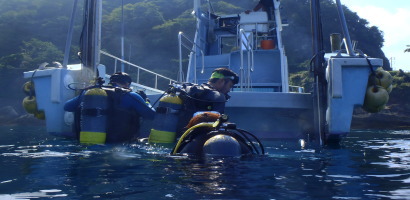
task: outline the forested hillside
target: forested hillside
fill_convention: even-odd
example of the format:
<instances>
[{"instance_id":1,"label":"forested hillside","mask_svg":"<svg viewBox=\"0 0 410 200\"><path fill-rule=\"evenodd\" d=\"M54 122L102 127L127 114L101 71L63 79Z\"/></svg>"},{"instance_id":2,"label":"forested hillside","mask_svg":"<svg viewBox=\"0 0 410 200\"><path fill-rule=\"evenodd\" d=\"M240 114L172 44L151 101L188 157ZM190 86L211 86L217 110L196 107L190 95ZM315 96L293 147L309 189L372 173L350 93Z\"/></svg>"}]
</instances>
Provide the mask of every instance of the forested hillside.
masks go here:
<instances>
[{"instance_id":1,"label":"forested hillside","mask_svg":"<svg viewBox=\"0 0 410 200\"><path fill-rule=\"evenodd\" d=\"M25 82L22 78L24 71L35 69L42 62L62 61L67 32L74 1L70 0L59 1L45 0L0 0L0 85L4 90L0 94L1 106L16 102L14 98L20 98L21 85ZM177 35L180 30L189 36L194 37L195 20L191 14L193 2L188 0L124 0L125 32L125 59L156 72L175 78L178 67L177 60L178 56ZM310 5L308 0L282 0L282 18L287 20L289 26L283 29L283 38L288 58L290 73L308 74L308 67L307 62L312 56L310 18L309 19ZM358 41L358 48L371 57L384 58L384 68L389 69L389 63L381 49L384 41L382 32L376 27L370 27L366 20L359 18L356 14L345 8L346 16L352 39ZM120 56L121 16L121 0L104 0L103 8L102 48L113 55ZM336 6L332 0L322 0L322 9L324 40L324 47L328 52L330 48L329 35L333 33L342 33L338 21ZM215 0L213 6L217 14L232 13L239 13L252 8L257 4L258 0ZM78 1L72 46L69 63L80 63L76 56L79 49L79 38L82 27L82 21L83 1ZM111 63L103 63L107 66Z\"/></svg>"}]
</instances>

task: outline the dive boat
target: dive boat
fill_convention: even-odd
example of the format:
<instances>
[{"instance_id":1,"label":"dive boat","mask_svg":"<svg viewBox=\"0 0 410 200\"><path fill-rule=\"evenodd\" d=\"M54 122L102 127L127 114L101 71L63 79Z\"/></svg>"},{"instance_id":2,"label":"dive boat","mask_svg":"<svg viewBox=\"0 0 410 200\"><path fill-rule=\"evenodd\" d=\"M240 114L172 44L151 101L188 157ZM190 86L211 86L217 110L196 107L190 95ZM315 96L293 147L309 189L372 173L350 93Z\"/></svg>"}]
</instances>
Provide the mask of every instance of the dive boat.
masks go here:
<instances>
[{"instance_id":1,"label":"dive boat","mask_svg":"<svg viewBox=\"0 0 410 200\"><path fill-rule=\"evenodd\" d=\"M340 1L336 1L338 6L339 16L342 20L345 45L347 49L345 53L337 52L322 54L318 43L320 38L315 39L315 66L313 72L315 76L315 90L311 93L305 93L303 88L289 85L288 63L281 35L282 29L287 25L282 22L280 11L280 0L272 0L273 6L272 13L261 11L228 15L218 15L212 10L211 0L206 4L201 4L201 0L195 0L194 9L194 14L197 20L195 36L192 47L185 81L200 84L207 81L211 73L215 68L226 67L236 72L240 77L239 84L229 93L231 97L226 105L226 113L234 123L254 134L260 139L269 138L281 138L315 140L323 144L330 141L339 141L343 135L349 132L354 108L363 105L368 78L372 68L376 66L382 66L382 60L375 58L370 59L352 49ZM314 37L319 35L320 14L319 1L312 0L312 27ZM185 37L181 31L179 35L180 42ZM209 5L204 9L200 5Z\"/></svg>"},{"instance_id":2,"label":"dive boat","mask_svg":"<svg viewBox=\"0 0 410 200\"><path fill-rule=\"evenodd\" d=\"M123 60L100 50L101 0L86 0L88 7L86 12L91 13L85 23L91 24L84 34L82 52L83 62L79 65L67 65L66 58L62 68L48 68L24 73L24 77L31 79L34 83L38 109L45 112L47 132L57 135L73 136L73 113L64 112L63 107L65 102L77 94L72 88L86 82L83 77L96 76L105 79L109 78L107 69L100 62L100 56L108 56L120 63L125 63L154 75L154 87L133 83L134 89L143 89L151 100L157 100L165 91L157 87L158 78L164 79L169 83L180 82L201 83L206 82L215 68L226 67L236 72L240 77L239 84L229 93L231 97L226 104L226 112L231 122L252 133L261 140L273 138L301 139L325 144L331 141L338 141L349 131L354 107L363 106L369 74L377 67L382 66L382 59L366 57L352 48L340 1L336 0L341 20L346 51L340 50L335 52L322 54L320 32L320 13L318 0L311 0L314 47L313 72L315 79L313 92L306 93L303 88L289 85L289 77L287 59L281 35L284 26L280 14L280 0L272 0L273 5L272 14L264 11L226 15L219 15L211 9L211 1L194 0L194 15L197 20L195 38L191 40L181 32L178 34L180 53L180 68L178 80L174 80ZM183 72L181 47L187 45L183 43L184 38L192 42L186 74ZM68 36L67 45L71 41Z\"/></svg>"}]
</instances>

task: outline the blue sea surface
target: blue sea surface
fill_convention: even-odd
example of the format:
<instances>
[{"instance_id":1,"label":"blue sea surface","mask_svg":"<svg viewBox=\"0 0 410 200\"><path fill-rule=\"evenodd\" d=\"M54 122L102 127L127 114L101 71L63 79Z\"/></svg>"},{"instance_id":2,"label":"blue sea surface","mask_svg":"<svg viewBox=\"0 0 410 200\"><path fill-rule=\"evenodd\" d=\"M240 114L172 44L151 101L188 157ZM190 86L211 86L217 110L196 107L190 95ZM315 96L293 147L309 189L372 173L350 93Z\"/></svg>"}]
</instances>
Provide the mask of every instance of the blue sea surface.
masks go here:
<instances>
[{"instance_id":1,"label":"blue sea surface","mask_svg":"<svg viewBox=\"0 0 410 200\"><path fill-rule=\"evenodd\" d=\"M410 199L410 131L396 131L362 130L353 131L337 146L318 148L301 148L298 141L282 140L263 141L267 155L238 158L196 158L181 156L170 156L171 147L149 145L142 142L124 145L97 145L91 146L81 145L74 140L51 136L45 132L45 127L3 126L0 130L0 199L170 199L278 199L316 200L343 199Z\"/></svg>"}]
</instances>

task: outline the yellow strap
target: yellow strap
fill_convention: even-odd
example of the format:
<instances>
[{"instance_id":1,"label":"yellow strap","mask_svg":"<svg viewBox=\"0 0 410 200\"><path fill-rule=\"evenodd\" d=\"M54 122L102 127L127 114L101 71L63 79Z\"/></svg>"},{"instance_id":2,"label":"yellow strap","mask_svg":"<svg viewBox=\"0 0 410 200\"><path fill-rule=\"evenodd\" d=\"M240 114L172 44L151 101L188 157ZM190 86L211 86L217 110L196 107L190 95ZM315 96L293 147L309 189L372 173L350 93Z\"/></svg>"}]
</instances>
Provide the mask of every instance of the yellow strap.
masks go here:
<instances>
[{"instance_id":1,"label":"yellow strap","mask_svg":"<svg viewBox=\"0 0 410 200\"><path fill-rule=\"evenodd\" d=\"M220 121L219 119L213 123L200 123L196 125L193 126L186 131L184 133L180 138L177 143L175 147L173 153L172 151L172 155L176 154L176 152L179 148L182 142L187 135L193 130L199 127L210 127L215 128L219 125Z\"/></svg>"}]
</instances>

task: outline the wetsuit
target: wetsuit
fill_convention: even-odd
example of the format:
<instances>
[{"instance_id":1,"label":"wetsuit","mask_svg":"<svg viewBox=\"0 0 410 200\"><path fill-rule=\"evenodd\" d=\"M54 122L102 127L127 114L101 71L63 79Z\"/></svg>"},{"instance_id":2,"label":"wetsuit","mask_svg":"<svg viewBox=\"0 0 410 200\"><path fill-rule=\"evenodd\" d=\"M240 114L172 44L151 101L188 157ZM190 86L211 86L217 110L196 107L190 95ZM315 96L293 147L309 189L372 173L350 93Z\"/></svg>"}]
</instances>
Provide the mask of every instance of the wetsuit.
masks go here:
<instances>
[{"instance_id":1,"label":"wetsuit","mask_svg":"<svg viewBox=\"0 0 410 200\"><path fill-rule=\"evenodd\" d=\"M220 93L216 90L210 85L206 83L199 85L187 83L182 85L185 92L182 92L180 96L184 103L183 112L181 112L179 116L179 120L177 128L177 132L181 134L183 133L185 127L188 123L191 118L192 118L193 114L199 111L216 111L223 114L225 109L225 103L230 97L229 95Z\"/></svg>"}]
</instances>

